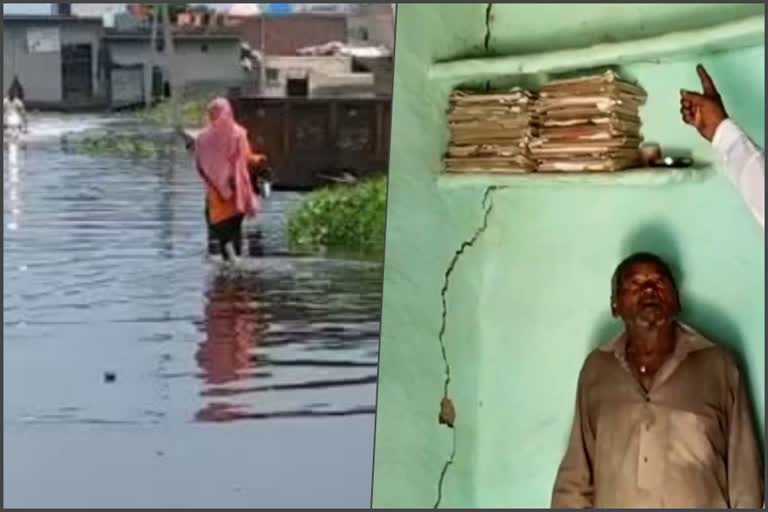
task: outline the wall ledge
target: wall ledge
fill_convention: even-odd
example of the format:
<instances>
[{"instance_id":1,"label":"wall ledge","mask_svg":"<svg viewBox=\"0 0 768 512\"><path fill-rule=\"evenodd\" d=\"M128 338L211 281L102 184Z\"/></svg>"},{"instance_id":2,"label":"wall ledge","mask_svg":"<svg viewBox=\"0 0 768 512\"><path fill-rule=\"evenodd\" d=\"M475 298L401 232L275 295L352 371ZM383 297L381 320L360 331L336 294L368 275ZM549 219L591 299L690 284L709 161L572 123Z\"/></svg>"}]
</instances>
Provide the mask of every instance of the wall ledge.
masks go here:
<instances>
[{"instance_id":1,"label":"wall ledge","mask_svg":"<svg viewBox=\"0 0 768 512\"><path fill-rule=\"evenodd\" d=\"M444 82L454 87L464 83L486 80L518 74L561 73L576 70L680 58L685 56L700 55L765 44L765 25L764 16L756 16L703 29L681 31L648 38L616 43L608 43L582 48L523 55L465 59L432 64L428 72L428 78L433 81Z\"/></svg>"},{"instance_id":2,"label":"wall ledge","mask_svg":"<svg viewBox=\"0 0 768 512\"><path fill-rule=\"evenodd\" d=\"M437 177L438 187L444 189L482 186L515 187L562 186L586 185L591 186L614 186L653 187L679 184L705 182L717 172L711 165L686 168L669 169L663 168L641 168L610 172L560 172L498 173L490 172L442 173Z\"/></svg>"}]
</instances>

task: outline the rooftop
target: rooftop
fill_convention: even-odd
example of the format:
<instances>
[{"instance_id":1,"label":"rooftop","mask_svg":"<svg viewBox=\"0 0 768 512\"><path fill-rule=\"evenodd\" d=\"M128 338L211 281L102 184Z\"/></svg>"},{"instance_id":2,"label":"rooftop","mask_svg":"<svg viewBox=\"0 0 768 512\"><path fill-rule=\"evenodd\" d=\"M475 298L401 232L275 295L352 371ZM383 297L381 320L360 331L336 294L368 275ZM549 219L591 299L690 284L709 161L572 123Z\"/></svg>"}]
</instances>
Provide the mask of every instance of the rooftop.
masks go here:
<instances>
[{"instance_id":1,"label":"rooftop","mask_svg":"<svg viewBox=\"0 0 768 512\"><path fill-rule=\"evenodd\" d=\"M17 15L11 14L3 14L3 23L35 23L58 24L69 23L96 24L101 26L103 22L102 17L86 17L72 16L50 15L46 14L42 15L21 14Z\"/></svg>"},{"instance_id":2,"label":"rooftop","mask_svg":"<svg viewBox=\"0 0 768 512\"><path fill-rule=\"evenodd\" d=\"M202 40L237 41L241 40L239 34L232 32L225 32L219 31L215 32L193 31L174 31L173 36L174 40ZM108 30L104 37L109 40L142 40L150 38L150 30L126 31Z\"/></svg>"},{"instance_id":3,"label":"rooftop","mask_svg":"<svg viewBox=\"0 0 768 512\"><path fill-rule=\"evenodd\" d=\"M237 19L243 21L252 21L256 22L262 20L284 20L307 19L348 19L348 14L329 12L296 12L289 14L285 14L263 13L259 15L247 16L243 16L229 15L230 18Z\"/></svg>"}]
</instances>

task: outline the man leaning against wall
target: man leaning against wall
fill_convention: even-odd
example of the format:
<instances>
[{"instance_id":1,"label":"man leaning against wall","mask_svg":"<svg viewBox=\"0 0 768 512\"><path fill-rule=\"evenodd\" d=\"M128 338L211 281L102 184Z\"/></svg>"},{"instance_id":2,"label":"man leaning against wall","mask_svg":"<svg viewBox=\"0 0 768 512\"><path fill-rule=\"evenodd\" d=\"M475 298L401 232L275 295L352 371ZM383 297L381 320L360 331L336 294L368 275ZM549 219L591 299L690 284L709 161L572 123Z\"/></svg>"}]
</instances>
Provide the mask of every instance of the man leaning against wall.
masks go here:
<instances>
[{"instance_id":1,"label":"man leaning against wall","mask_svg":"<svg viewBox=\"0 0 768 512\"><path fill-rule=\"evenodd\" d=\"M639 253L626 258L617 268L612 279L611 311L625 323L622 335L588 355L579 376L575 414L568 447L557 474L552 497L552 508L759 508L763 502L763 469L745 382L731 354L678 320L681 304L675 280L667 264L658 255Z\"/></svg>"}]
</instances>

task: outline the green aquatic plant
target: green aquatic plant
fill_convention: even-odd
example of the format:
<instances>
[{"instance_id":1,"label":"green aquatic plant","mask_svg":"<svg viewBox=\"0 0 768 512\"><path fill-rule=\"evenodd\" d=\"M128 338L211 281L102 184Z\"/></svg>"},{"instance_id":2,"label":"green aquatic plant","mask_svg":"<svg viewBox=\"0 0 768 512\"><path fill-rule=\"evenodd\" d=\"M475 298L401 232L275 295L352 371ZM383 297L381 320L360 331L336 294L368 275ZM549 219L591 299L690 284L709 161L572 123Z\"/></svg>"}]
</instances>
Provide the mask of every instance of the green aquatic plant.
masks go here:
<instances>
[{"instance_id":1,"label":"green aquatic plant","mask_svg":"<svg viewBox=\"0 0 768 512\"><path fill-rule=\"evenodd\" d=\"M370 255L383 256L385 232L387 181L385 176L367 180L354 185L337 185L320 189L310 193L297 209L290 213L287 225L287 235L291 244L299 248L319 248L357 252Z\"/></svg>"},{"instance_id":2,"label":"green aquatic plant","mask_svg":"<svg viewBox=\"0 0 768 512\"><path fill-rule=\"evenodd\" d=\"M78 153L99 156L152 159L168 157L174 149L174 145L164 140L151 139L138 135L127 135L111 133L107 133L102 135L85 137L81 139L73 140L64 137L61 142L65 149Z\"/></svg>"},{"instance_id":3,"label":"green aquatic plant","mask_svg":"<svg viewBox=\"0 0 768 512\"><path fill-rule=\"evenodd\" d=\"M205 118L208 103L212 99L213 95L202 95L195 97L185 98L180 105L180 115L182 125L187 128L196 128L202 126ZM147 121L166 126L173 126L172 103L168 100L164 100L151 108L141 112L140 117Z\"/></svg>"}]
</instances>

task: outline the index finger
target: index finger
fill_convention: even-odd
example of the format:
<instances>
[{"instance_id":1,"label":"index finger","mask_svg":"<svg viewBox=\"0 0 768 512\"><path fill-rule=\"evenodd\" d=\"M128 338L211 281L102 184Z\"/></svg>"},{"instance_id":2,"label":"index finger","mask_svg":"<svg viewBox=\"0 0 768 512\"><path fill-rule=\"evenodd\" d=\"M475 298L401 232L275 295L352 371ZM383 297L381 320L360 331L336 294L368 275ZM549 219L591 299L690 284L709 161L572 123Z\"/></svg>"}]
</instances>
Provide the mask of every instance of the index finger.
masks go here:
<instances>
[{"instance_id":1,"label":"index finger","mask_svg":"<svg viewBox=\"0 0 768 512\"><path fill-rule=\"evenodd\" d=\"M714 83L712 79L706 70L703 65L699 64L697 67L697 72L701 82L704 94L704 95L709 96L715 96L719 94Z\"/></svg>"}]
</instances>

